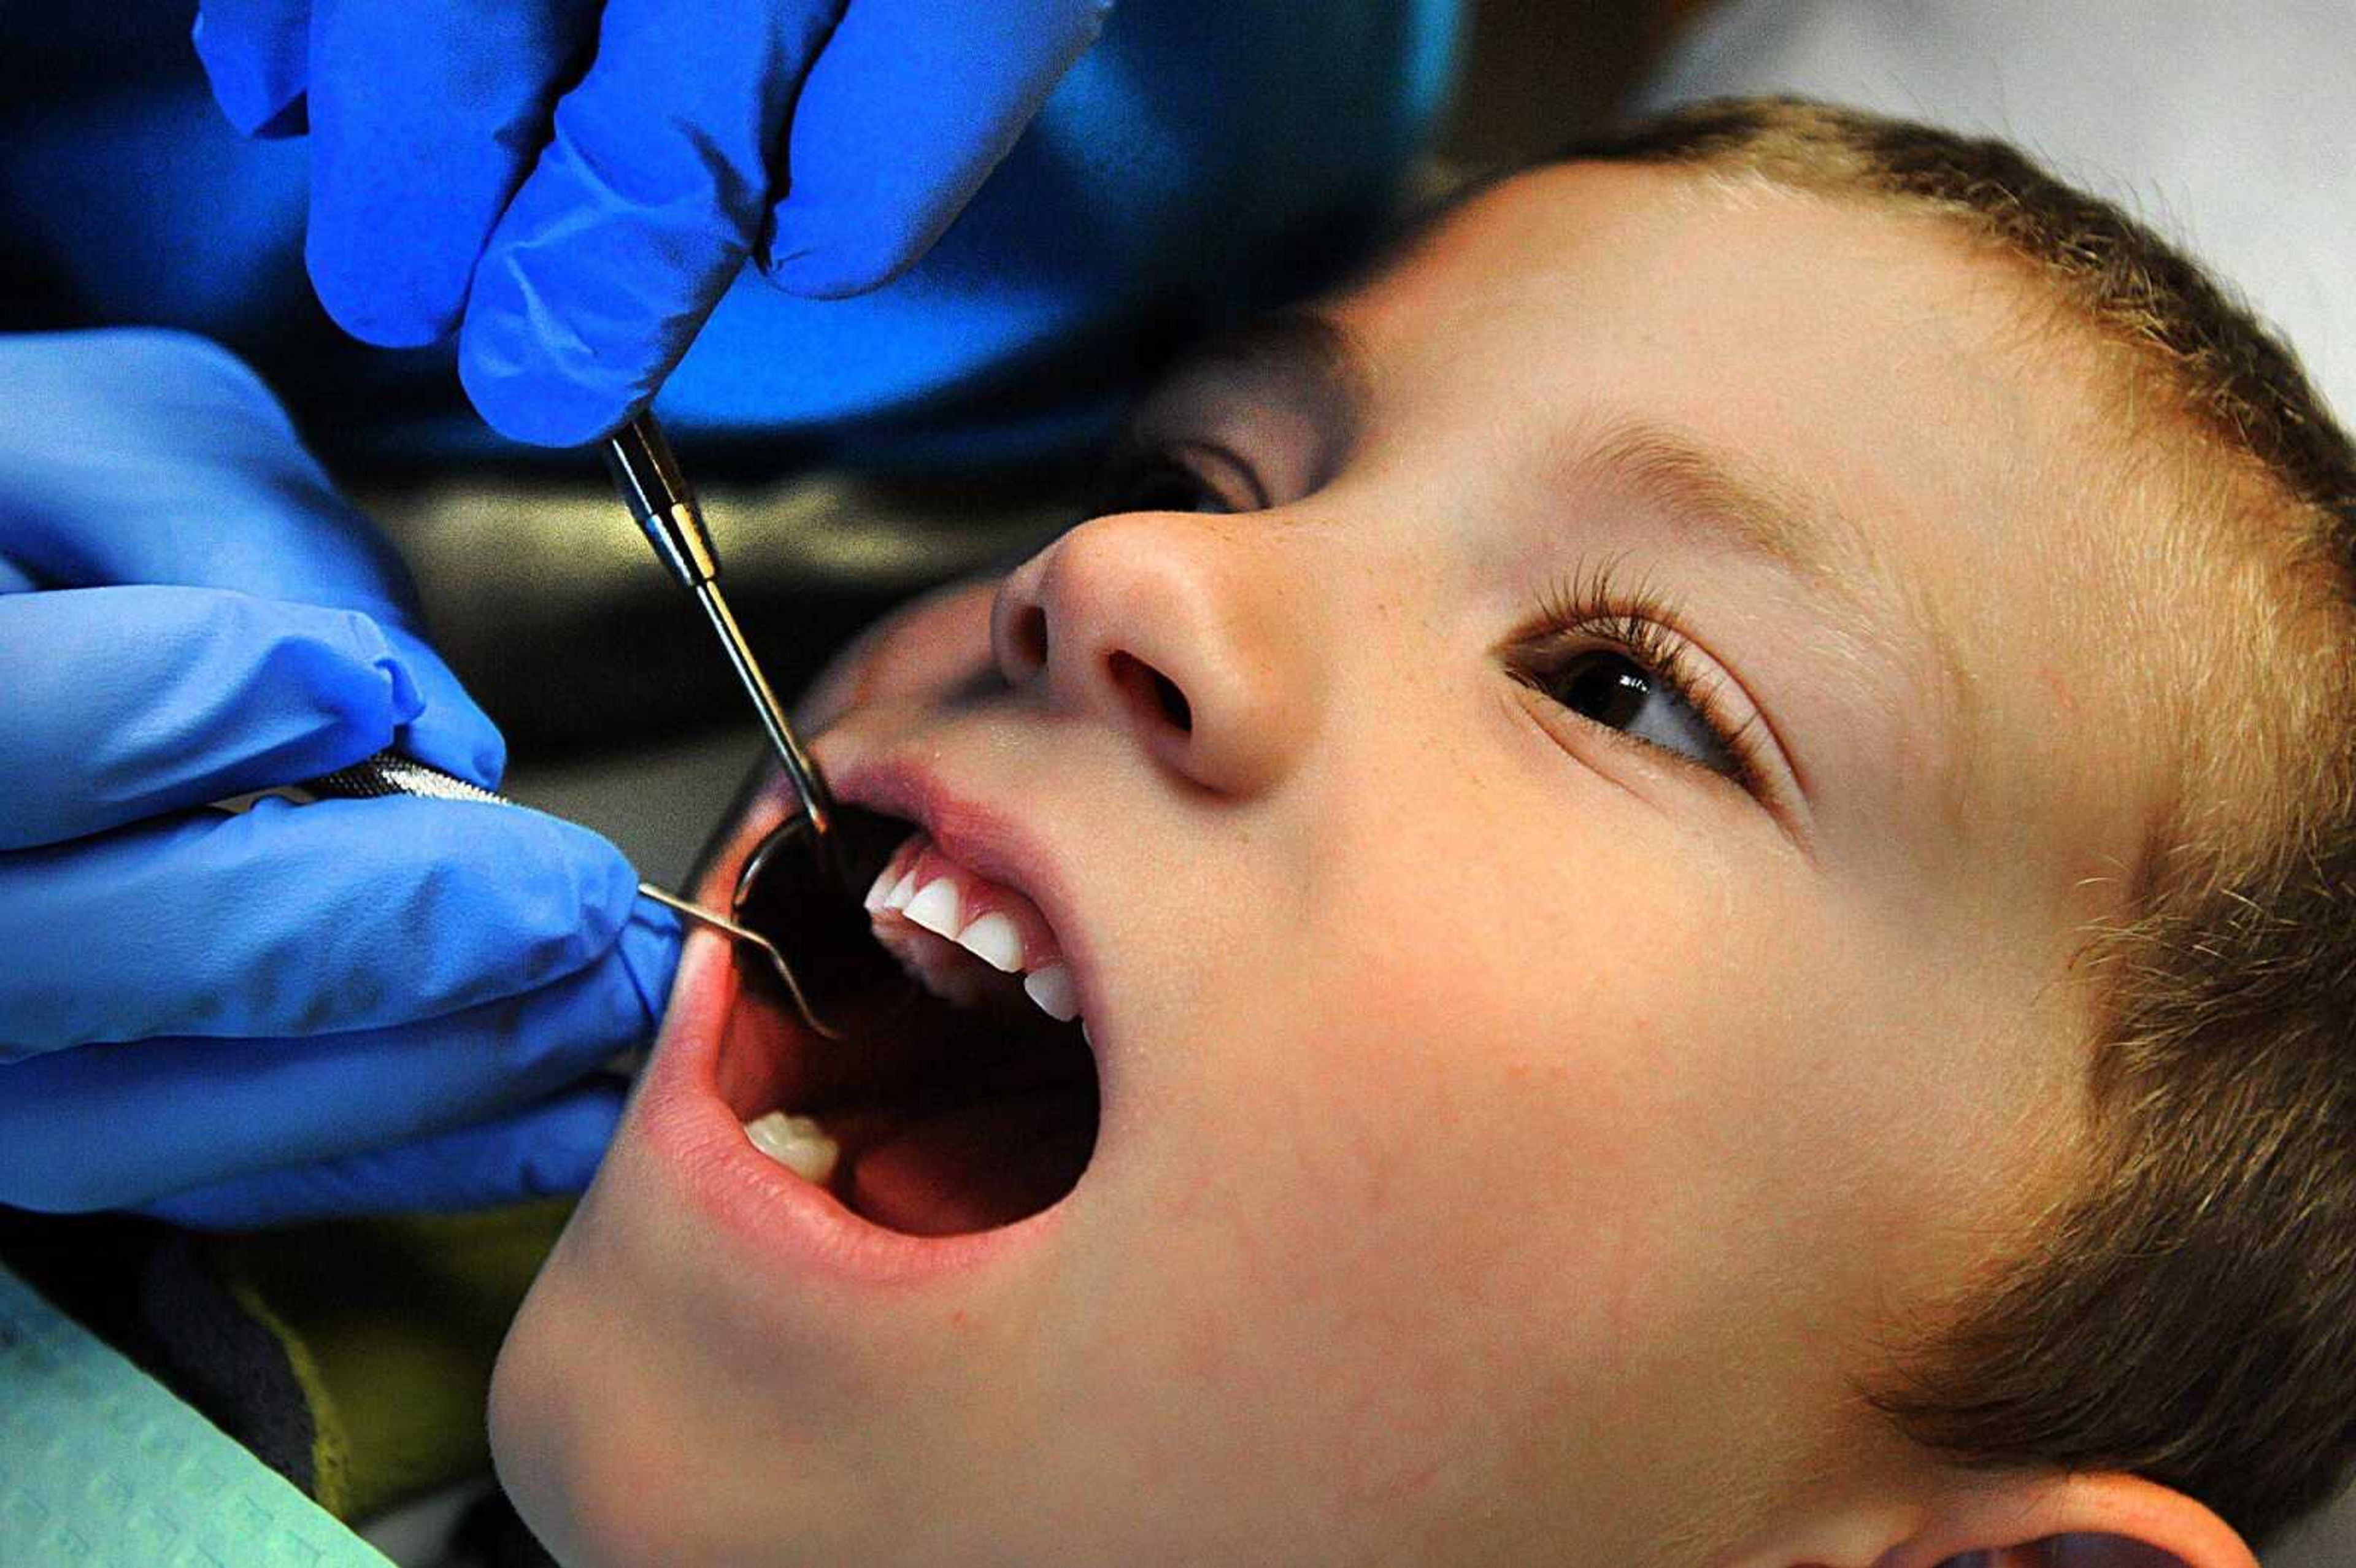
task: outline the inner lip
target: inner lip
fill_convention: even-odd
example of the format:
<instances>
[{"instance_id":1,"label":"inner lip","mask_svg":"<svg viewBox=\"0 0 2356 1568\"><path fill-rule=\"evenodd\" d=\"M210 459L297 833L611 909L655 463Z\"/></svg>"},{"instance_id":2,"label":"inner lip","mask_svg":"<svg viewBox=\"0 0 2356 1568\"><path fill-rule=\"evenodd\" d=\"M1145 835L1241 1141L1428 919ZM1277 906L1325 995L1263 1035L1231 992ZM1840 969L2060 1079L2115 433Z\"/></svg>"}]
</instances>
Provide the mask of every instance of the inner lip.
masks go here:
<instances>
[{"instance_id":1,"label":"inner lip","mask_svg":"<svg viewBox=\"0 0 2356 1568\"><path fill-rule=\"evenodd\" d=\"M973 1007L956 1006L918 987L892 987L902 1000L859 1009L864 1025L852 1039L830 1042L807 1028L770 966L737 954L738 997L724 1025L718 1062L720 1096L741 1125L776 1110L819 1120L842 1151L825 1187L851 1213L904 1235L963 1235L1017 1222L1058 1204L1076 1187L1094 1153L1102 1104L1096 1060L1078 1021L1059 1024L1022 996L1019 976L1003 976L952 943L912 927L901 933L901 944L937 944L951 964L969 959L977 975ZM862 892L890 856L924 825L859 807L839 812L844 870L854 891Z\"/></svg>"}]
</instances>

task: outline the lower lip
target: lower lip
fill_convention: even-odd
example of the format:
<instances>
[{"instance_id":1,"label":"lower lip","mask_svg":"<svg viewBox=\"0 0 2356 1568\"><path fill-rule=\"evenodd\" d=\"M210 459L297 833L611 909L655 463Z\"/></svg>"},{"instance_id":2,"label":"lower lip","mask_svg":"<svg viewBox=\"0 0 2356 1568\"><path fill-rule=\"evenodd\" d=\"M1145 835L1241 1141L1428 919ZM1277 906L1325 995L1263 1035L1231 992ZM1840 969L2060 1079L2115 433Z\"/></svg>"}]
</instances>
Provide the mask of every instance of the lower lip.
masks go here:
<instances>
[{"instance_id":1,"label":"lower lip","mask_svg":"<svg viewBox=\"0 0 2356 1568\"><path fill-rule=\"evenodd\" d=\"M1061 1203L1008 1226L956 1236L919 1237L888 1230L853 1214L830 1194L755 1149L721 1091L720 1060L740 980L723 938L700 933L690 935L674 987L674 1001L630 1114L646 1146L689 1205L707 1217L739 1247L772 1267L858 1282L907 1282L972 1268L1040 1241L1059 1220ZM810 1036L800 1046L821 1049Z\"/></svg>"}]
</instances>

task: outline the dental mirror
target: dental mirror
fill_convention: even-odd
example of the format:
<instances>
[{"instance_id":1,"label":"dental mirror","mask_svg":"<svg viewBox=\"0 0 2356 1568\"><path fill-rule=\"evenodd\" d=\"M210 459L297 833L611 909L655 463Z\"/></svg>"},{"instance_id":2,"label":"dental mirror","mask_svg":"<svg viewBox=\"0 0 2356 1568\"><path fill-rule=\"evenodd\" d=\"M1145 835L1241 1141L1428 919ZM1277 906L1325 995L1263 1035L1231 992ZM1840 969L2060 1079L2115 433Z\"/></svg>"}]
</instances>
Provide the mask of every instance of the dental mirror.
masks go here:
<instances>
[{"instance_id":1,"label":"dental mirror","mask_svg":"<svg viewBox=\"0 0 2356 1568\"><path fill-rule=\"evenodd\" d=\"M875 937L861 895L909 831L907 825L869 812L837 805L834 824L821 842L805 814L791 816L755 848L739 876L731 910L735 922L758 935L775 956L797 1010L818 1030L835 1040L856 1038L889 1023L916 995L916 983Z\"/></svg>"}]
</instances>

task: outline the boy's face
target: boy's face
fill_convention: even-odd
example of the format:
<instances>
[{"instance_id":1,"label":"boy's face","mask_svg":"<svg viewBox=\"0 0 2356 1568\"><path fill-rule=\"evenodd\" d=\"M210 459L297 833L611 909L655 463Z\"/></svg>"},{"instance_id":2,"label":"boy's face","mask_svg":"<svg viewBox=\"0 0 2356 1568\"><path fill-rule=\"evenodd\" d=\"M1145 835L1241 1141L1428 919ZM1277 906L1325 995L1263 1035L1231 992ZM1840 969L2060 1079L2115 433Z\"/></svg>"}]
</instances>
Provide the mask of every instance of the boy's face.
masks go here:
<instances>
[{"instance_id":1,"label":"boy's face","mask_svg":"<svg viewBox=\"0 0 2356 1568\"><path fill-rule=\"evenodd\" d=\"M1579 165L1528 173L1477 197L1329 314L1365 356L1358 407L1277 353L1182 374L1142 416L1179 474L1131 492L1136 509L1081 525L995 587L938 596L868 645L842 683L857 699L814 748L840 791L1001 856L1074 964L1103 1089L1095 1156L1069 1196L1011 1227L919 1240L850 1217L748 1147L738 1130L816 1043L740 986L716 940L692 937L664 1038L603 1173L535 1290L502 1360L492 1414L502 1472L530 1520L569 1561L698 1562L1693 1561L1833 1496L1905 1487L1914 1463L1857 1413L1847 1382L1883 1366L1883 1337L1999 1243L2019 1200L2065 1176L2085 1019L2064 967L2078 923L2111 910L2151 799L2096 609L2117 592L2072 482L2079 372L2026 352L2012 278L1913 219L1656 171ZM707 903L784 807L774 788L730 829ZM1550 598L1584 614L1549 631Z\"/></svg>"}]
</instances>

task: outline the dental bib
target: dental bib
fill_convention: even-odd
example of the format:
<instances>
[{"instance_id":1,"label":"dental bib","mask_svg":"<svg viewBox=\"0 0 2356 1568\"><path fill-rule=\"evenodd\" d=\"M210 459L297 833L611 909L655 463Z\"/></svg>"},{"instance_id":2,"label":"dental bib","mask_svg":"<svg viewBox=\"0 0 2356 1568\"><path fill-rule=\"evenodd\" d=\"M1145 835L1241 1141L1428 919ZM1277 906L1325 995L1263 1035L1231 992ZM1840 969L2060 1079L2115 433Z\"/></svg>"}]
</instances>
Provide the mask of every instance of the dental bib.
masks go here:
<instances>
[{"instance_id":1,"label":"dental bib","mask_svg":"<svg viewBox=\"0 0 2356 1568\"><path fill-rule=\"evenodd\" d=\"M246 1568L391 1568L388 1560L174 1395L0 1267L0 1559L11 1563L76 1563L91 1568L152 1568L164 1563L223 1563Z\"/></svg>"}]
</instances>

